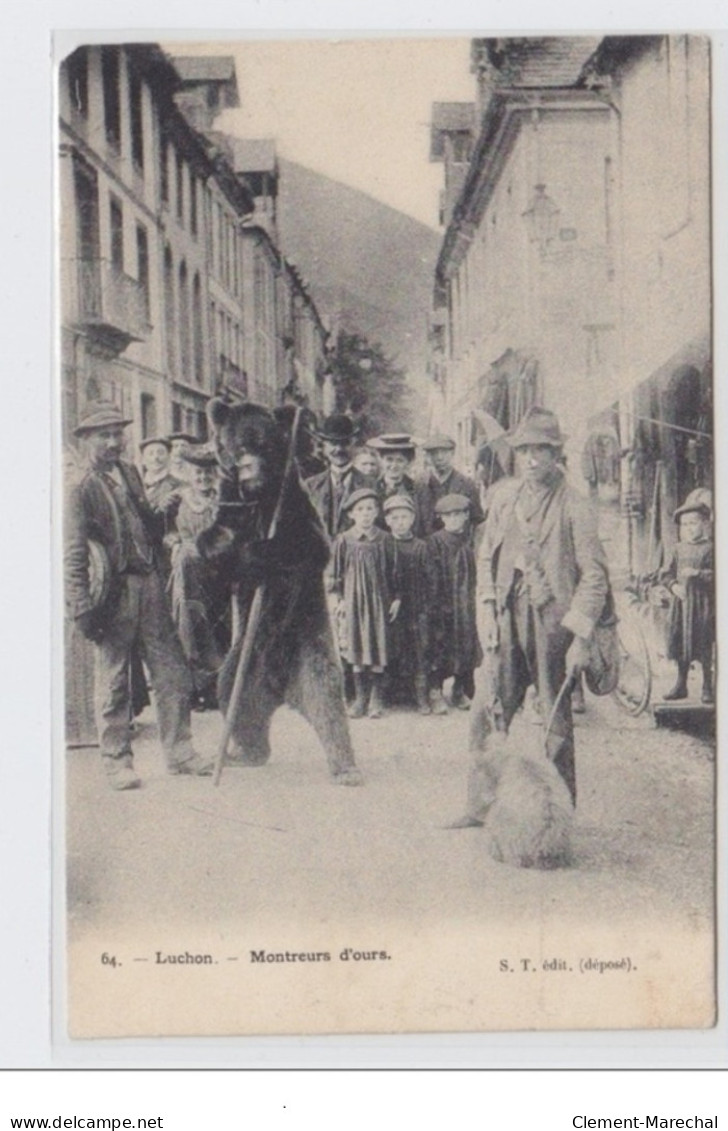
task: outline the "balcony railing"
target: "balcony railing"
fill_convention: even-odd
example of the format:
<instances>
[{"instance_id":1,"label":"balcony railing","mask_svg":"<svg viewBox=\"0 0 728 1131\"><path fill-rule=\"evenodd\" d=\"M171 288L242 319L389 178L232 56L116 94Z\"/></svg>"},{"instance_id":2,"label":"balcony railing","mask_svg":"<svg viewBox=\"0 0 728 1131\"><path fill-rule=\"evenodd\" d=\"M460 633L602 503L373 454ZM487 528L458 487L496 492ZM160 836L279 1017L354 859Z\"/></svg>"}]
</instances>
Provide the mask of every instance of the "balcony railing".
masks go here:
<instances>
[{"instance_id":1,"label":"balcony railing","mask_svg":"<svg viewBox=\"0 0 728 1131\"><path fill-rule=\"evenodd\" d=\"M133 341L145 340L151 332L148 305L148 297L143 286L106 259L97 258L77 259L78 281L78 302L79 322L113 352L120 353Z\"/></svg>"}]
</instances>

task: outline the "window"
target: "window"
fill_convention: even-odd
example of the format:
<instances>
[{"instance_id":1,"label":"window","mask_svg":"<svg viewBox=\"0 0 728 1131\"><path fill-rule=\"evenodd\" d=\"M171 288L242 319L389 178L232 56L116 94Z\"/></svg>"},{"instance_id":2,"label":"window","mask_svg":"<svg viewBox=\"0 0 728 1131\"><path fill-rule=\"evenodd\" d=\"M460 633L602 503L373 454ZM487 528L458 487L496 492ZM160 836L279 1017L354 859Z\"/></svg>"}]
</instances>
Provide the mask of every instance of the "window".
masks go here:
<instances>
[{"instance_id":1,"label":"window","mask_svg":"<svg viewBox=\"0 0 728 1131\"><path fill-rule=\"evenodd\" d=\"M193 279L192 300L193 304L192 317L193 349L194 375L197 384L202 386L204 378L204 350L202 319L202 300L200 275L196 272Z\"/></svg>"},{"instance_id":2,"label":"window","mask_svg":"<svg viewBox=\"0 0 728 1131\"><path fill-rule=\"evenodd\" d=\"M145 306L145 310L148 318L150 313L150 290L149 267L148 235L145 227L138 224L136 229L138 280L144 294Z\"/></svg>"},{"instance_id":3,"label":"window","mask_svg":"<svg viewBox=\"0 0 728 1131\"><path fill-rule=\"evenodd\" d=\"M131 138L132 156L135 166L141 171L144 167L144 146L142 108L142 84L139 76L132 71L129 76L129 103Z\"/></svg>"},{"instance_id":4,"label":"window","mask_svg":"<svg viewBox=\"0 0 728 1131\"><path fill-rule=\"evenodd\" d=\"M74 178L76 198L78 258L84 261L94 261L99 259L99 199L96 172L80 160L74 162Z\"/></svg>"},{"instance_id":5,"label":"window","mask_svg":"<svg viewBox=\"0 0 728 1131\"><path fill-rule=\"evenodd\" d=\"M171 249L167 245L164 256L164 294L165 316L165 327L167 351L167 362L170 375L175 376L177 364L176 349L176 323L175 300L175 283L173 263ZM173 431L181 431L181 426L175 424Z\"/></svg>"},{"instance_id":6,"label":"window","mask_svg":"<svg viewBox=\"0 0 728 1131\"><path fill-rule=\"evenodd\" d=\"M123 272L124 264L123 212L122 203L116 197L110 196L110 256L113 267Z\"/></svg>"},{"instance_id":7,"label":"window","mask_svg":"<svg viewBox=\"0 0 728 1131\"><path fill-rule=\"evenodd\" d=\"M177 402L172 402L172 432L180 432L184 430L183 421L183 410L182 405Z\"/></svg>"},{"instance_id":8,"label":"window","mask_svg":"<svg viewBox=\"0 0 728 1131\"><path fill-rule=\"evenodd\" d=\"M192 236L197 238L198 230L198 202L197 197L198 189L197 178L191 173L190 180L190 228Z\"/></svg>"},{"instance_id":9,"label":"window","mask_svg":"<svg viewBox=\"0 0 728 1131\"><path fill-rule=\"evenodd\" d=\"M182 223L184 218L184 162L181 154L177 151L176 158L176 208L178 220Z\"/></svg>"},{"instance_id":10,"label":"window","mask_svg":"<svg viewBox=\"0 0 728 1131\"><path fill-rule=\"evenodd\" d=\"M157 434L157 417L156 400L154 396L150 394L141 394L141 412L142 434L144 439Z\"/></svg>"},{"instance_id":11,"label":"window","mask_svg":"<svg viewBox=\"0 0 728 1131\"><path fill-rule=\"evenodd\" d=\"M180 264L179 273L179 307L180 359L181 375L183 380L190 382L190 320L188 275L186 265L184 261Z\"/></svg>"},{"instance_id":12,"label":"window","mask_svg":"<svg viewBox=\"0 0 728 1131\"><path fill-rule=\"evenodd\" d=\"M101 53L103 98L105 129L107 140L116 150L120 149L121 136L119 70L119 52L117 48L111 47L103 47Z\"/></svg>"},{"instance_id":13,"label":"window","mask_svg":"<svg viewBox=\"0 0 728 1131\"><path fill-rule=\"evenodd\" d=\"M69 92L72 108L86 118L88 111L88 50L82 46L72 53L67 60L67 69Z\"/></svg>"},{"instance_id":14,"label":"window","mask_svg":"<svg viewBox=\"0 0 728 1131\"><path fill-rule=\"evenodd\" d=\"M169 147L166 139L163 136L160 140L160 153L159 151L160 167L159 171L160 177L160 192L162 203L166 205L169 201L169 188L168 153Z\"/></svg>"}]
</instances>

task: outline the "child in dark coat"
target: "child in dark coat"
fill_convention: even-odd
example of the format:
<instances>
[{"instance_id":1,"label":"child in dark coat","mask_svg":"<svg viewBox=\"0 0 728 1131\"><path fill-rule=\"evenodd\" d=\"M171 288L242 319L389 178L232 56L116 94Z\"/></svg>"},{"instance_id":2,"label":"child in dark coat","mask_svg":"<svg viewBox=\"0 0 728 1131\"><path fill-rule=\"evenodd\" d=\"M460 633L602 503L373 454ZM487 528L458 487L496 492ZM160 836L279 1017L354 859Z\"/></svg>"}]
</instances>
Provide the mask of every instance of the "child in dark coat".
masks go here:
<instances>
[{"instance_id":1,"label":"child in dark coat","mask_svg":"<svg viewBox=\"0 0 728 1131\"><path fill-rule=\"evenodd\" d=\"M702 703L712 703L714 698L713 669L713 651L715 636L714 563L711 530L711 495L704 489L696 489L675 513L675 519L679 524L679 541L676 545L670 562L660 579L674 598L670 620L668 640L668 657L677 662L678 674L676 684L663 698L670 701L686 698L688 694L687 681L691 662L696 660L702 667Z\"/></svg>"},{"instance_id":2,"label":"child in dark coat","mask_svg":"<svg viewBox=\"0 0 728 1131\"><path fill-rule=\"evenodd\" d=\"M435 510L444 527L432 534L427 542L433 588L431 601L432 641L430 698L433 714L446 714L447 710L442 693L442 685L447 678L453 677L452 704L466 711L474 694L474 671L480 664L483 657L476 626L476 562L469 531L470 501L465 495L449 494L438 501Z\"/></svg>"},{"instance_id":3,"label":"child in dark coat","mask_svg":"<svg viewBox=\"0 0 728 1131\"><path fill-rule=\"evenodd\" d=\"M379 512L377 492L372 488L360 488L352 493L344 506L352 521L352 527L338 535L334 543L332 591L338 596L342 608L344 628L341 650L343 660L351 666L355 688L355 698L348 712L351 718L360 718L367 712L370 718L379 718L383 712L382 687L384 673L391 659L391 624L396 618L401 604L395 544L391 536L376 525Z\"/></svg>"},{"instance_id":4,"label":"child in dark coat","mask_svg":"<svg viewBox=\"0 0 728 1131\"><path fill-rule=\"evenodd\" d=\"M409 495L393 495L386 499L383 509L385 521L391 532L396 548L402 604L392 625L392 673L400 685L411 695L413 690L420 714L430 714L428 695L428 621L431 611L427 545L425 541L414 536L413 529L416 519L415 505Z\"/></svg>"}]
</instances>

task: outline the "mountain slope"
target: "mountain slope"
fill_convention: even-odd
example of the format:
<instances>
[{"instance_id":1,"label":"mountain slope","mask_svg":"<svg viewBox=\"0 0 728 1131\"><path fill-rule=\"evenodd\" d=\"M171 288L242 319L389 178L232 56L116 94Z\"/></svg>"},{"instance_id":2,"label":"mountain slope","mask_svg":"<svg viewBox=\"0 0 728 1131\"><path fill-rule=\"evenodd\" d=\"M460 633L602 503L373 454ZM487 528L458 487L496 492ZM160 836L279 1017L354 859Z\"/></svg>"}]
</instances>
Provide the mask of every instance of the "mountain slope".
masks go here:
<instances>
[{"instance_id":1,"label":"mountain slope","mask_svg":"<svg viewBox=\"0 0 728 1131\"><path fill-rule=\"evenodd\" d=\"M366 194L292 162L281 160L278 208L279 233L283 250L298 266L323 314L346 329L356 330L381 343L387 353L406 369L412 387L424 392L427 349L426 337L436 256L441 239L437 232Z\"/></svg>"}]
</instances>

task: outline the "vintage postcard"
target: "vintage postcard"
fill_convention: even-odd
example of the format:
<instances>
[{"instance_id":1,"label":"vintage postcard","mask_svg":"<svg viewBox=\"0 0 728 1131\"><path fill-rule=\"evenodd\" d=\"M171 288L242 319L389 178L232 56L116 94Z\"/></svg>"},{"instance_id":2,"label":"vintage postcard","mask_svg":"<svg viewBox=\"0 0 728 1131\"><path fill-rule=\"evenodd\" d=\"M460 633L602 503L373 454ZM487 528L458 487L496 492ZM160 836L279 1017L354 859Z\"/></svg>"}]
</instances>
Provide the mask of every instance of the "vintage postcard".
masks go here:
<instances>
[{"instance_id":1,"label":"vintage postcard","mask_svg":"<svg viewBox=\"0 0 728 1131\"><path fill-rule=\"evenodd\" d=\"M66 964L67 1032L73 1038L711 1028L715 1023L715 648L711 244L711 39L698 35L494 37L234 39L211 42L80 37L57 56L58 344L64 489Z\"/></svg>"}]
</instances>

